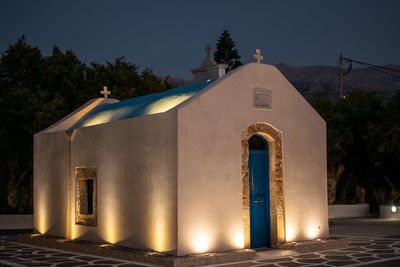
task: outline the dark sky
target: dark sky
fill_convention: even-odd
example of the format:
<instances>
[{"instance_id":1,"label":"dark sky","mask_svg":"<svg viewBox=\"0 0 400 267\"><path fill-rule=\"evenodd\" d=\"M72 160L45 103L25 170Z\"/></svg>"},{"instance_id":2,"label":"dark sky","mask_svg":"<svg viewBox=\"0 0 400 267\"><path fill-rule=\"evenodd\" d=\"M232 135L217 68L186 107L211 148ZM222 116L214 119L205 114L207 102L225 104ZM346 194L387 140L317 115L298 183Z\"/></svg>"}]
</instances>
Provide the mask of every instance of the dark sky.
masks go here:
<instances>
[{"instance_id":1,"label":"dark sky","mask_svg":"<svg viewBox=\"0 0 400 267\"><path fill-rule=\"evenodd\" d=\"M391 0L320 0L232 1L225 0L169 1L165 0L119 1L82 0L38 1L0 0L0 50L2 51L24 33L31 44L39 47L46 56L55 44L62 49L71 49L85 62L97 61L101 62L112 61L117 57L124 56L128 61L143 67L150 67L158 74L191 79L190 69L197 67L205 55L204 48L208 42L214 46L223 29L229 29L244 63L251 61L255 48L261 48L265 59L264 63L273 64L282 62L291 65L311 65L318 64L335 65L338 55L342 51L347 57L376 64L400 63L400 1Z\"/></svg>"}]
</instances>

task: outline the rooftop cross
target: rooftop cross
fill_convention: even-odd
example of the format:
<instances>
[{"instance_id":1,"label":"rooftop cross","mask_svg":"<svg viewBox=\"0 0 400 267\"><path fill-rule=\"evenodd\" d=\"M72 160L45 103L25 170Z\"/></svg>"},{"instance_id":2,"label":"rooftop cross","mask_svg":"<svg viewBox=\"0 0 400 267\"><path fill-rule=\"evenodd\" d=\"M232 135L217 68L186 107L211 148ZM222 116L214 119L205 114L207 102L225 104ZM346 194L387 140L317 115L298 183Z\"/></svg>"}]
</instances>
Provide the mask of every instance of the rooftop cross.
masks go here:
<instances>
[{"instance_id":1,"label":"rooftop cross","mask_svg":"<svg viewBox=\"0 0 400 267\"><path fill-rule=\"evenodd\" d=\"M104 94L104 98L107 99L111 92L109 91L108 90L107 86L104 86L103 89L104 90L100 92L103 96Z\"/></svg>"},{"instance_id":2,"label":"rooftop cross","mask_svg":"<svg viewBox=\"0 0 400 267\"><path fill-rule=\"evenodd\" d=\"M263 56L261 54L261 49L257 48L256 50L256 54L252 56L256 59L257 64L258 63L261 63L262 59L263 61Z\"/></svg>"},{"instance_id":3,"label":"rooftop cross","mask_svg":"<svg viewBox=\"0 0 400 267\"><path fill-rule=\"evenodd\" d=\"M205 50L207 54L207 59L210 59L210 51L212 50L212 46L211 48L210 44L207 44L207 47L206 45Z\"/></svg>"}]
</instances>

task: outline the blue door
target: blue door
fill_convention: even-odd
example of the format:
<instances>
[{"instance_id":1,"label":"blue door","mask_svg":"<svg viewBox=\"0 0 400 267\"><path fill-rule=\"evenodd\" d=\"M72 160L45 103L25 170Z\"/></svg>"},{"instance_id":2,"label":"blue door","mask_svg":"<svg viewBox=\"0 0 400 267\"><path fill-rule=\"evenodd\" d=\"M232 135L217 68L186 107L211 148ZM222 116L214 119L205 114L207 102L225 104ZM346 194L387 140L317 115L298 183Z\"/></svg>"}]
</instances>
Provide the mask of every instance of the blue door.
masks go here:
<instances>
[{"instance_id":1,"label":"blue door","mask_svg":"<svg viewBox=\"0 0 400 267\"><path fill-rule=\"evenodd\" d=\"M250 242L252 248L263 247L270 247L270 218L269 187L269 172L268 149L268 143L262 137L254 136L249 141L249 176L250 210ZM256 137L259 140L255 140Z\"/></svg>"}]
</instances>

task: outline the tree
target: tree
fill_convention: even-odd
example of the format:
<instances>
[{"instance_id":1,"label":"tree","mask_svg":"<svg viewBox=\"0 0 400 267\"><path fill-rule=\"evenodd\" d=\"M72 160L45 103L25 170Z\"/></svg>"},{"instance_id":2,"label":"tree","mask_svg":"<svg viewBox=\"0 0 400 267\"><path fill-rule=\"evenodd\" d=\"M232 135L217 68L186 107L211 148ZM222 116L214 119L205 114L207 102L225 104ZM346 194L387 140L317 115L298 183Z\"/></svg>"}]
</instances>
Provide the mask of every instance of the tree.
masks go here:
<instances>
[{"instance_id":1,"label":"tree","mask_svg":"<svg viewBox=\"0 0 400 267\"><path fill-rule=\"evenodd\" d=\"M214 54L214 60L219 64L226 64L227 66L226 70L227 72L238 67L242 64L240 60L240 57L236 48L234 42L230 36L230 33L226 30L224 30L220 36L216 45L216 50Z\"/></svg>"},{"instance_id":2,"label":"tree","mask_svg":"<svg viewBox=\"0 0 400 267\"><path fill-rule=\"evenodd\" d=\"M2 184L7 183L6 192L1 192L2 195L7 194L8 212L16 212L23 210L32 205L31 194L21 194L21 192L29 192L32 188L32 136L38 129L35 115L37 110L41 108L40 104L37 100L37 96L40 91L40 72L43 60L40 50L27 44L26 39L23 35L1 55L0 62L0 158L0 175L3 179Z\"/></svg>"},{"instance_id":3,"label":"tree","mask_svg":"<svg viewBox=\"0 0 400 267\"><path fill-rule=\"evenodd\" d=\"M400 201L400 183L398 179L400 155L400 93L395 94L393 98L387 101L370 92L360 91L355 91L348 94L345 99L341 99L335 103L331 102L328 98L314 97L310 102L327 123L328 173L328 196L329 204L340 203L360 203L369 202L372 208L376 209L379 204L395 203Z\"/></svg>"},{"instance_id":4,"label":"tree","mask_svg":"<svg viewBox=\"0 0 400 267\"><path fill-rule=\"evenodd\" d=\"M168 77L162 81L155 75L151 69L147 68L141 73L142 88L141 92L141 96L142 95L164 91L172 87L172 86L168 81Z\"/></svg>"},{"instance_id":5,"label":"tree","mask_svg":"<svg viewBox=\"0 0 400 267\"><path fill-rule=\"evenodd\" d=\"M112 97L122 100L128 98L162 91L172 87L167 80L161 81L149 68L139 74L137 65L126 62L122 57L117 59L112 63L101 64L93 63L88 66L80 61L73 51L69 50L64 52L55 46L50 56L44 57L39 48L33 47L27 43L25 36L21 36L15 43L10 45L0 56L0 184L6 184L0 188L0 213L9 213L32 212L32 195L33 135L54 123L92 98L101 97L99 92L103 85L109 86L112 91Z\"/></svg>"},{"instance_id":6,"label":"tree","mask_svg":"<svg viewBox=\"0 0 400 267\"><path fill-rule=\"evenodd\" d=\"M99 96L99 89L103 86L107 86L111 91L111 96L120 100L135 97L139 95L138 90L141 83L140 76L137 72L138 68L135 64L127 63L123 57L120 57L115 59L114 63L107 62L105 65L97 63L91 63L90 69L88 70L87 77L89 85L89 90L95 95L91 96L94 97Z\"/></svg>"},{"instance_id":7,"label":"tree","mask_svg":"<svg viewBox=\"0 0 400 267\"><path fill-rule=\"evenodd\" d=\"M335 105L326 97L316 95L309 100L313 106L324 119L327 125L327 161L328 204L333 204L336 202L337 186L345 171L344 158L344 152L347 146L346 141L350 140L349 136L351 133L346 129L340 112L337 112Z\"/></svg>"}]
</instances>

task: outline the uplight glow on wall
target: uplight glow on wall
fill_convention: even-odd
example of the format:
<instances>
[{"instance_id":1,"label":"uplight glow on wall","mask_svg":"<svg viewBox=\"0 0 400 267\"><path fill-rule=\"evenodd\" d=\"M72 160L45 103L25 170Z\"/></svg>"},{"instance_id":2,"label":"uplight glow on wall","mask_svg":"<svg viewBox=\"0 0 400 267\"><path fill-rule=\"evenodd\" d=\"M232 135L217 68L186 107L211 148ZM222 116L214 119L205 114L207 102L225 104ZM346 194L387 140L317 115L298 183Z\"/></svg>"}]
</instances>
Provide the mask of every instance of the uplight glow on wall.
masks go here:
<instances>
[{"instance_id":1,"label":"uplight glow on wall","mask_svg":"<svg viewBox=\"0 0 400 267\"><path fill-rule=\"evenodd\" d=\"M286 242L290 242L294 240L295 238L295 230L294 226L290 225L287 225L286 228Z\"/></svg>"},{"instance_id":2,"label":"uplight glow on wall","mask_svg":"<svg viewBox=\"0 0 400 267\"><path fill-rule=\"evenodd\" d=\"M48 195L43 192L39 192L37 202L37 207L35 217L35 226L37 231L41 234L44 234L50 229L49 222L47 206L48 204L47 200L47 196Z\"/></svg>"},{"instance_id":3,"label":"uplight glow on wall","mask_svg":"<svg viewBox=\"0 0 400 267\"><path fill-rule=\"evenodd\" d=\"M167 209L167 202L163 201L160 195L156 195L151 203L151 213L150 232L149 232L151 244L154 250L159 252L163 252L171 249L169 246L169 242L170 238L168 228L168 223L170 214L168 214Z\"/></svg>"},{"instance_id":4,"label":"uplight glow on wall","mask_svg":"<svg viewBox=\"0 0 400 267\"><path fill-rule=\"evenodd\" d=\"M194 249L197 253L201 253L206 252L209 250L210 246L210 237L205 232L201 232L196 235L195 236L193 242Z\"/></svg>"},{"instance_id":5,"label":"uplight glow on wall","mask_svg":"<svg viewBox=\"0 0 400 267\"><path fill-rule=\"evenodd\" d=\"M307 237L310 239L314 239L318 236L319 232L319 227L315 225L309 225L307 228Z\"/></svg>"},{"instance_id":6,"label":"uplight glow on wall","mask_svg":"<svg viewBox=\"0 0 400 267\"><path fill-rule=\"evenodd\" d=\"M391 209L391 210L394 214L397 210L396 206L392 206Z\"/></svg>"},{"instance_id":7,"label":"uplight glow on wall","mask_svg":"<svg viewBox=\"0 0 400 267\"><path fill-rule=\"evenodd\" d=\"M119 218L121 218L121 216L118 212L116 203L112 201L109 201L110 205L104 210L107 210L107 215L105 219L106 223L105 224L105 241L110 242L108 243L114 244L121 240L120 239L120 233Z\"/></svg>"},{"instance_id":8,"label":"uplight glow on wall","mask_svg":"<svg viewBox=\"0 0 400 267\"><path fill-rule=\"evenodd\" d=\"M234 244L236 248L240 249L244 248L244 234L243 230L241 231L237 231L234 235Z\"/></svg>"}]
</instances>

